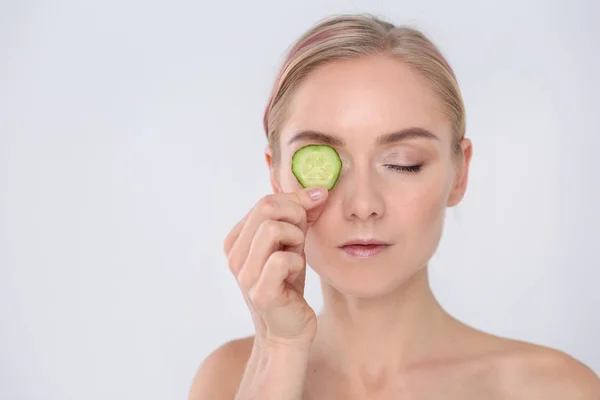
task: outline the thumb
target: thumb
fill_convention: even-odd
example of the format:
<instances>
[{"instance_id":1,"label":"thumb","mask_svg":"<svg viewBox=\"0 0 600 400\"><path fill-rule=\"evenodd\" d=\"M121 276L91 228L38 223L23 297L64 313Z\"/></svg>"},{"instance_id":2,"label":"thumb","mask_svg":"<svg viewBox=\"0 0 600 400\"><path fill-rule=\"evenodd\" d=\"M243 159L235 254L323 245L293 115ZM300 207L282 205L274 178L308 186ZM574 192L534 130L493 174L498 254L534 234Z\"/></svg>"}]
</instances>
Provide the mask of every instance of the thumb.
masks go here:
<instances>
[{"instance_id":1,"label":"thumb","mask_svg":"<svg viewBox=\"0 0 600 400\"><path fill-rule=\"evenodd\" d=\"M307 213L307 226L310 227L319 217L325 206L329 191L324 187L312 187L301 190L297 194L300 204L304 207Z\"/></svg>"}]
</instances>

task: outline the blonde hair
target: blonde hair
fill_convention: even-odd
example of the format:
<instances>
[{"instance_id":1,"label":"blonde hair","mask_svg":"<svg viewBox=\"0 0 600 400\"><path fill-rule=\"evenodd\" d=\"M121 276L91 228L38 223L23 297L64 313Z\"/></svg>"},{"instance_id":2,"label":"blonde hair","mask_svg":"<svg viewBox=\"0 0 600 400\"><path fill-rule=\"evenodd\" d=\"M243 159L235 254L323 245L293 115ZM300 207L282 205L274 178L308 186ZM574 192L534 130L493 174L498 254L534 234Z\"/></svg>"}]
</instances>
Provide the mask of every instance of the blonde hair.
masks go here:
<instances>
[{"instance_id":1,"label":"blonde hair","mask_svg":"<svg viewBox=\"0 0 600 400\"><path fill-rule=\"evenodd\" d=\"M460 144L466 129L464 104L455 74L437 47L421 31L405 26L396 26L370 14L345 14L328 17L316 24L293 43L274 83L264 115L263 124L268 141L273 153L273 164L278 165L280 158L280 130L286 116L286 112L296 88L316 67L338 60L356 58L373 55L389 55L400 59L423 77L440 99L444 107L445 112L451 123L453 135L452 149L455 156L462 156Z\"/></svg>"}]
</instances>

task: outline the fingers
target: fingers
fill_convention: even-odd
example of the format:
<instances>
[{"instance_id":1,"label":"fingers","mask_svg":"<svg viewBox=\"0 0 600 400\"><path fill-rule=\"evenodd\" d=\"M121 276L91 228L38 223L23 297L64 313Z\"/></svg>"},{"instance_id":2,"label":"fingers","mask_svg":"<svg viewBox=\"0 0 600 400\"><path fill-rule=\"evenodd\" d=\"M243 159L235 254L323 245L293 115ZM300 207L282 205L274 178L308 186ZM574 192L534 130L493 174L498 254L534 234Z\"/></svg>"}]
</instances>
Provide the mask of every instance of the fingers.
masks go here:
<instances>
[{"instance_id":1,"label":"fingers","mask_svg":"<svg viewBox=\"0 0 600 400\"><path fill-rule=\"evenodd\" d=\"M284 221L297 226L305 232L307 228L307 214L305 209L301 202L307 203L306 196L298 196L294 193L286 194L270 195L263 197L249 213L241 226L237 225L227 239L229 265L235 275L239 271L246 259L252 239L261 223L266 220L273 220Z\"/></svg>"},{"instance_id":2,"label":"fingers","mask_svg":"<svg viewBox=\"0 0 600 400\"><path fill-rule=\"evenodd\" d=\"M270 255L258 279L253 286L248 289L248 294L253 304L262 309L279 306L286 300L284 293L287 283L301 275L305 269L305 262L303 257L295 252L281 251L276 251Z\"/></svg>"},{"instance_id":3,"label":"fingers","mask_svg":"<svg viewBox=\"0 0 600 400\"><path fill-rule=\"evenodd\" d=\"M303 207L306 211L307 215L307 227L313 224L319 217L325 205L325 200L328 196L328 190L323 187L316 187L312 188L306 189L293 193L297 199L297 200Z\"/></svg>"},{"instance_id":4,"label":"fingers","mask_svg":"<svg viewBox=\"0 0 600 400\"><path fill-rule=\"evenodd\" d=\"M303 228L306 224L306 214L300 205L289 202L282 202L274 196L265 196L254 208L249 214L229 252L227 257L229 266L233 274L236 275L242 267L245 262L253 240L260 226L263 222L268 220L286 222Z\"/></svg>"},{"instance_id":5,"label":"fingers","mask_svg":"<svg viewBox=\"0 0 600 400\"><path fill-rule=\"evenodd\" d=\"M260 224L266 220L273 220L284 221L297 226L305 233L309 227L318 217L324 207L325 201L328 195L326 188L311 188L292 193L269 195L260 200L256 205L232 230L224 242L224 250L227 255L229 267L236 276L245 262L253 239Z\"/></svg>"},{"instance_id":6,"label":"fingers","mask_svg":"<svg viewBox=\"0 0 600 400\"><path fill-rule=\"evenodd\" d=\"M257 208L265 214L269 213L259 209L262 208L273 206L275 202L292 201L296 202L302 206L307 214L307 218L303 219L309 224L314 223L322 210L325 198L329 195L326 188L317 188L317 193L321 193L323 197L314 199L310 195L316 190L312 188L310 189L304 189L299 192L265 196L260 202L235 225L224 241L224 251L227 255L231 249L242 229L250 214L254 212ZM299 226L303 230L307 227Z\"/></svg>"},{"instance_id":7,"label":"fingers","mask_svg":"<svg viewBox=\"0 0 600 400\"><path fill-rule=\"evenodd\" d=\"M246 292L255 284L270 256L275 252L285 247L292 249L297 249L289 251L300 255L304 239L304 234L302 230L296 226L286 222L270 220L265 220L260 226L252 241L248 255L242 268L236 276L241 288Z\"/></svg>"},{"instance_id":8,"label":"fingers","mask_svg":"<svg viewBox=\"0 0 600 400\"><path fill-rule=\"evenodd\" d=\"M244 298L252 312L257 332L262 332L262 336L269 336L286 340L293 338L296 342L300 341L304 343L313 339L316 331L316 315L303 297L306 272L306 263L304 257L304 245L306 232L311 224L315 222L321 213L328 195L326 188L312 188L293 193L264 196L233 228L224 241L224 248L229 266L243 292ZM322 196L313 196L315 192Z\"/></svg>"}]
</instances>

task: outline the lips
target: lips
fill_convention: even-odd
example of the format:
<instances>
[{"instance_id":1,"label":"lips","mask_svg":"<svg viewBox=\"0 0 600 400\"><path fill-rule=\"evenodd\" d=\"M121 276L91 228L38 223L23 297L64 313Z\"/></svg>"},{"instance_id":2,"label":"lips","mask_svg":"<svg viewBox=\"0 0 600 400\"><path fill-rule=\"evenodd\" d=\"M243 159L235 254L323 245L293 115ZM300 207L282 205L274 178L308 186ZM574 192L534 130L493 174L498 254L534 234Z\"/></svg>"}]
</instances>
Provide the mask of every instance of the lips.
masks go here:
<instances>
[{"instance_id":1,"label":"lips","mask_svg":"<svg viewBox=\"0 0 600 400\"><path fill-rule=\"evenodd\" d=\"M363 258L372 257L378 254L387 249L390 245L389 243L377 240L369 239L364 240L352 240L345 243L339 248L350 256Z\"/></svg>"}]
</instances>

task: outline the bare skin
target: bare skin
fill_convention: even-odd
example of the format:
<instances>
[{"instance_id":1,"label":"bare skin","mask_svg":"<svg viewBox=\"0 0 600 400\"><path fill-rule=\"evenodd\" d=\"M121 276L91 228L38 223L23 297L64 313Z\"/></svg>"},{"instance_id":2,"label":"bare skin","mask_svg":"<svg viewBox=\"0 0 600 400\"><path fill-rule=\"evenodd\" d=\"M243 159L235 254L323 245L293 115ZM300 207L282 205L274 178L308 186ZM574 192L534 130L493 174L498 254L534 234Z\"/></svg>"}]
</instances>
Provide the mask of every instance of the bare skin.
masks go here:
<instances>
[{"instance_id":1,"label":"bare skin","mask_svg":"<svg viewBox=\"0 0 600 400\"><path fill-rule=\"evenodd\" d=\"M600 400L600 380L586 365L557 350L491 335L473 328L452 317L437 302L429 286L427 267L441 236L446 208L459 204L466 190L472 147L468 138L461 141L462 158L451 153L452 132L442 104L426 83L402 62L381 55L357 60L335 62L313 71L296 92L281 134L281 165L272 164L272 148L265 152L274 194L262 199L232 231L224 242L229 265L245 296L256 326L255 336L230 342L211 353L199 368L190 391L190 399L424 399L549 399ZM289 143L296 134L307 129L333 136L344 165L342 175L333 190L314 202L291 173L290 156L303 145L331 140L314 134ZM303 299L306 263L320 276L325 308L317 316ZM369 237L388 243L384 251L370 258L350 256L339 247L348 240ZM380 136L416 127L433 133L435 138L412 135L383 143ZM417 172L399 171L389 165L421 166Z\"/></svg>"},{"instance_id":2,"label":"bare skin","mask_svg":"<svg viewBox=\"0 0 600 400\"><path fill-rule=\"evenodd\" d=\"M308 372L301 399L306 400L318 399L337 400L371 399L454 400L484 399L495 400L587 400L597 399L600 388L596 376L589 368L562 352L532 344L491 337L476 332L472 335L488 343L489 348L480 355L463 356L463 358L440 360L413 366L387 378L387 383L379 382L374 388L358 390L349 378L329 366L326 355L317 349L312 354L307 368ZM189 396L189 400L214 399L235 399L249 359L253 349L254 337L248 337L229 342L212 353L197 372Z\"/></svg>"}]
</instances>

